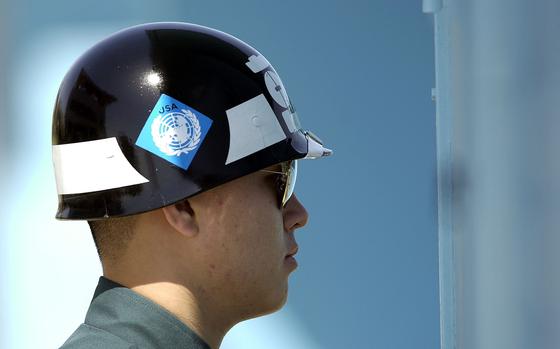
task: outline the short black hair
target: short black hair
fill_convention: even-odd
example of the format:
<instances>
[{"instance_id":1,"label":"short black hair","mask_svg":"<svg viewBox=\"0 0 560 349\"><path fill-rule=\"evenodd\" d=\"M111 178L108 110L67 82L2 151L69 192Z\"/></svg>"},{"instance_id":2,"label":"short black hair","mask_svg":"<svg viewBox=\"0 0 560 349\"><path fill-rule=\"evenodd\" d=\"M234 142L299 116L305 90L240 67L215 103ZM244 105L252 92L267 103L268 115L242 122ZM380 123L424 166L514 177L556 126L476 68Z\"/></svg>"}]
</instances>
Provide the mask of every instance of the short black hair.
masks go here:
<instances>
[{"instance_id":1,"label":"short black hair","mask_svg":"<svg viewBox=\"0 0 560 349\"><path fill-rule=\"evenodd\" d=\"M88 221L92 235L101 263L118 261L120 257L126 250L130 241L134 235L134 224L136 220L136 216L125 216L127 217L111 218Z\"/></svg>"}]
</instances>

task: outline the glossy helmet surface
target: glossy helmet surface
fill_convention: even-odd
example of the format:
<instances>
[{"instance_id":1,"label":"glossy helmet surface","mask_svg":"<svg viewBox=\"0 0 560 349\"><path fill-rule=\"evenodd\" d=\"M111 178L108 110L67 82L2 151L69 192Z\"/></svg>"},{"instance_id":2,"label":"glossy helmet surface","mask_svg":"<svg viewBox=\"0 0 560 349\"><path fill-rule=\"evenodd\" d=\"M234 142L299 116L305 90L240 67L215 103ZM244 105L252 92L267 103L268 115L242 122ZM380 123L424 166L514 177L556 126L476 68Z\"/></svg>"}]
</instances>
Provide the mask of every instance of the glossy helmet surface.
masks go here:
<instances>
[{"instance_id":1,"label":"glossy helmet surface","mask_svg":"<svg viewBox=\"0 0 560 349\"><path fill-rule=\"evenodd\" d=\"M57 97L53 117L53 157L59 202L56 218L89 220L130 215L164 207L239 177L284 161L303 158L316 158L330 154L317 137L301 128L282 82L269 62L251 46L225 33L202 26L184 23L151 23L125 29L96 44L77 60L64 78Z\"/></svg>"}]
</instances>

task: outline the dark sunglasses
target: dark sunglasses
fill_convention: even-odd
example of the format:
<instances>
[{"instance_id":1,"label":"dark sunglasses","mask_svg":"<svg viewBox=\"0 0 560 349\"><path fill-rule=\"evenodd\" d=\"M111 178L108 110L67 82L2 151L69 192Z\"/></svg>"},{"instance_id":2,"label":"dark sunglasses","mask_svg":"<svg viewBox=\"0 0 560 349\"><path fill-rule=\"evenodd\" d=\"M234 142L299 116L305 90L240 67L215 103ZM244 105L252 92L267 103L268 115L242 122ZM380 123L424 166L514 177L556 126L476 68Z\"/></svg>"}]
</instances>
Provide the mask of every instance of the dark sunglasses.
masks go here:
<instances>
[{"instance_id":1,"label":"dark sunglasses","mask_svg":"<svg viewBox=\"0 0 560 349\"><path fill-rule=\"evenodd\" d=\"M297 160L289 160L291 161L284 162L280 164L282 167L282 171L260 170L262 172L273 173L279 175L276 181L276 189L278 196L279 207L283 208L291 197L294 191L295 184L297 176Z\"/></svg>"}]
</instances>

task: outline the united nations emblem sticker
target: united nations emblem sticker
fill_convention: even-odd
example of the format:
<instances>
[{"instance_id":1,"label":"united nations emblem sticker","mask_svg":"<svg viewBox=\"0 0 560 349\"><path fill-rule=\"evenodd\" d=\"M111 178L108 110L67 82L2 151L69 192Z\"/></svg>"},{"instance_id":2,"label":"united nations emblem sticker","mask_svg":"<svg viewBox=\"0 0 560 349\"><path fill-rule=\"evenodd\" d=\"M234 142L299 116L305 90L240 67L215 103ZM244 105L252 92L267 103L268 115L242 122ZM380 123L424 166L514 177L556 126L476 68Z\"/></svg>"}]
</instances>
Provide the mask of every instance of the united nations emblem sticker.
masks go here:
<instances>
[{"instance_id":1,"label":"united nations emblem sticker","mask_svg":"<svg viewBox=\"0 0 560 349\"><path fill-rule=\"evenodd\" d=\"M164 159L185 170L189 167L212 124L212 120L203 114L197 111L193 108L167 95L162 94L153 109L140 134L135 144L140 147Z\"/></svg>"}]
</instances>

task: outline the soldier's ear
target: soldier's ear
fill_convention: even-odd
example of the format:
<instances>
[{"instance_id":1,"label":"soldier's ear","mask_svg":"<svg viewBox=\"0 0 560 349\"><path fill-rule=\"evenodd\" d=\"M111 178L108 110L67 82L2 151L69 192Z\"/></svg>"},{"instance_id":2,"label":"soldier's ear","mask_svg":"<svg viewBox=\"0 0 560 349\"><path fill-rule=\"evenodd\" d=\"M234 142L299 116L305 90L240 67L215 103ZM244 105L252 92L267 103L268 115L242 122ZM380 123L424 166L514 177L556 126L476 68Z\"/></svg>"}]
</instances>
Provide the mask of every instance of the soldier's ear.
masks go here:
<instances>
[{"instance_id":1,"label":"soldier's ear","mask_svg":"<svg viewBox=\"0 0 560 349\"><path fill-rule=\"evenodd\" d=\"M187 200L183 200L185 201L161 208L169 225L173 227L179 233L186 237L193 237L197 235L199 230L195 217L195 213Z\"/></svg>"}]
</instances>

